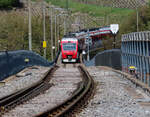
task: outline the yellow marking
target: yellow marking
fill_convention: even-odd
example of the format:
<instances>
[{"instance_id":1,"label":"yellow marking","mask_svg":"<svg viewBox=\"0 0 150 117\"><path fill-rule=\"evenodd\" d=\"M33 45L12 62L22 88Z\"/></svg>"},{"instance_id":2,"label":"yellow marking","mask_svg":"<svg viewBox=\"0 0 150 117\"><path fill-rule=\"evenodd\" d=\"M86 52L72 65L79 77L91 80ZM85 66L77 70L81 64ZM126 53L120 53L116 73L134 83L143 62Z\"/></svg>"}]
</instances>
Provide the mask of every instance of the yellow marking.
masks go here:
<instances>
[{"instance_id":1,"label":"yellow marking","mask_svg":"<svg viewBox=\"0 0 150 117\"><path fill-rule=\"evenodd\" d=\"M130 66L129 69L136 69L136 67L134 66Z\"/></svg>"},{"instance_id":2,"label":"yellow marking","mask_svg":"<svg viewBox=\"0 0 150 117\"><path fill-rule=\"evenodd\" d=\"M43 41L43 48L46 48L47 44L46 46L46 41Z\"/></svg>"},{"instance_id":3,"label":"yellow marking","mask_svg":"<svg viewBox=\"0 0 150 117\"><path fill-rule=\"evenodd\" d=\"M29 59L27 58L23 61L28 62L29 62Z\"/></svg>"}]
</instances>

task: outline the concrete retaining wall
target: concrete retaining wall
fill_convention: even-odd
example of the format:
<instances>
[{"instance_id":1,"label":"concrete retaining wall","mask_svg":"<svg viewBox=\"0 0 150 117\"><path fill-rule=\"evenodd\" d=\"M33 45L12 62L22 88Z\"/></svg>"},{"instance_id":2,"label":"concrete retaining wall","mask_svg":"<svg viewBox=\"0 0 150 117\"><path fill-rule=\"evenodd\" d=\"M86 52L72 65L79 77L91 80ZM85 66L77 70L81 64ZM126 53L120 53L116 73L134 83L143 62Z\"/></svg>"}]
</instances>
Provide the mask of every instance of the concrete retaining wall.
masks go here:
<instances>
[{"instance_id":1,"label":"concrete retaining wall","mask_svg":"<svg viewBox=\"0 0 150 117\"><path fill-rule=\"evenodd\" d=\"M54 62L49 62L38 54L35 53L30 51L22 50L18 50L20 51L12 51L4 52L0 52L0 81L9 76L15 74L20 71L26 67L27 67L35 65L45 66L49 66L53 65ZM27 63L26 64L25 59L29 59L29 62Z\"/></svg>"},{"instance_id":2,"label":"concrete retaining wall","mask_svg":"<svg viewBox=\"0 0 150 117\"><path fill-rule=\"evenodd\" d=\"M121 70L121 50L119 49L111 49L113 50L108 50L98 53L93 59L88 62L89 61L85 61L85 65L88 66L106 66L111 67L115 69Z\"/></svg>"}]
</instances>

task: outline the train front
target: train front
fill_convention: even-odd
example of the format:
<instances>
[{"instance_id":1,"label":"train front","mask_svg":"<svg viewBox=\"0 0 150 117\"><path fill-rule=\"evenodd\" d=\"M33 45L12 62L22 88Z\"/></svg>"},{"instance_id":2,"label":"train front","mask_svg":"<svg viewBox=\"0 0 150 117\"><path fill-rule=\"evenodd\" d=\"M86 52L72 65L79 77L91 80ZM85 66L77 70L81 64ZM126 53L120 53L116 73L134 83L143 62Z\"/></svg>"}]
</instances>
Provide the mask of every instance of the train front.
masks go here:
<instances>
[{"instance_id":1,"label":"train front","mask_svg":"<svg viewBox=\"0 0 150 117\"><path fill-rule=\"evenodd\" d=\"M63 38L61 41L61 50L62 58L62 62L77 62L78 60L78 55L79 57L78 52L78 40L75 38Z\"/></svg>"}]
</instances>

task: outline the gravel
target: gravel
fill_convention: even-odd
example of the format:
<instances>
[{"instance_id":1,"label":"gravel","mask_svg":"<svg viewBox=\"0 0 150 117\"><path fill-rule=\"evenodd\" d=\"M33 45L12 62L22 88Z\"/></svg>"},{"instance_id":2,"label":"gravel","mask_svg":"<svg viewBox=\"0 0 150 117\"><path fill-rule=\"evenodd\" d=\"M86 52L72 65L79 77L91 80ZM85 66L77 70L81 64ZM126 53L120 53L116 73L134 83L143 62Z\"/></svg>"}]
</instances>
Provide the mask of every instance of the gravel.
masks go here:
<instances>
[{"instance_id":1,"label":"gravel","mask_svg":"<svg viewBox=\"0 0 150 117\"><path fill-rule=\"evenodd\" d=\"M96 93L87 106L82 112L77 115L77 117L150 117L150 106L144 106L139 103L143 100L145 101L150 100L150 97L142 91L134 86L131 82L127 80L122 78L116 73L111 70L104 67L88 67L88 70L93 77L97 85L96 90L97 88ZM72 67L72 65L68 65L64 66L62 65L54 74L52 78L49 83L53 84L53 86L49 89L43 93L36 97L28 101L23 104L18 106L4 115L2 116L7 117L31 117L36 115L46 110L58 105L64 101L71 96L76 89L79 82L83 81L82 80L79 73L77 68L76 67ZM135 94L131 91L127 91L130 89L134 90L137 94L141 92L143 93L139 94L147 98L142 98L139 95L139 99L135 98L134 96ZM28 72L31 70L27 70L25 73L29 73L35 74L32 72ZM17 77L14 79L22 79L22 77ZM25 78L30 76L31 75L26 75ZM13 80L8 82L9 85L9 82L13 82ZM32 69L36 71L38 69ZM38 71L37 73L38 75L36 76L39 76ZM42 67L41 70L40 68L39 68L41 72Z\"/></svg>"},{"instance_id":2,"label":"gravel","mask_svg":"<svg viewBox=\"0 0 150 117\"><path fill-rule=\"evenodd\" d=\"M85 109L79 114L78 113L78 117L150 117L150 106L145 108L138 103L136 101L128 92L129 91L125 90L125 87L131 87L135 90L137 90L133 84L129 81L125 79L118 77L118 74L114 72L110 69L106 69L105 67L89 67L88 70L93 77L97 84L97 88L96 93L94 97L89 103Z\"/></svg>"},{"instance_id":3,"label":"gravel","mask_svg":"<svg viewBox=\"0 0 150 117\"><path fill-rule=\"evenodd\" d=\"M51 67L45 67L37 66L33 66L35 67L30 67L23 70L17 74L8 78L5 81L4 79L5 85L1 86L0 87L0 98L4 97L5 96L9 95L15 92L30 86L34 84L35 83L36 83L41 80L41 79L44 75L50 68Z\"/></svg>"},{"instance_id":4,"label":"gravel","mask_svg":"<svg viewBox=\"0 0 150 117\"><path fill-rule=\"evenodd\" d=\"M30 117L34 116L38 114L54 107L58 105L63 102L70 97L77 88L78 83L82 81L82 78L80 77L80 73L77 68L78 67L70 67L70 65L67 65L66 67L62 69L63 66L56 70L56 71L53 75L52 79L50 81L51 84L53 84L53 86L43 93L32 99L26 102L22 105L20 105L15 108L4 115L4 117Z\"/></svg>"}]
</instances>

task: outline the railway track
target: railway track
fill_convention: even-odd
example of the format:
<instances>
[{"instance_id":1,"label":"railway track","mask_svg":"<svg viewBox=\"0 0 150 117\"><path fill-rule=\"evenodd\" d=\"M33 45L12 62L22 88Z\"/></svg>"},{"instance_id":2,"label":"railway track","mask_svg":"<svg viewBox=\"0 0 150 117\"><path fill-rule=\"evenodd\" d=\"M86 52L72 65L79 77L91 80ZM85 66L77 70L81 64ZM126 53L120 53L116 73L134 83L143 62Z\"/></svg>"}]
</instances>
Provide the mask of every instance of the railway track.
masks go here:
<instances>
[{"instance_id":1,"label":"railway track","mask_svg":"<svg viewBox=\"0 0 150 117\"><path fill-rule=\"evenodd\" d=\"M73 87L70 94L69 94L67 98L62 101L59 102L60 103L54 106L52 103L56 103L55 101L59 100L59 99L55 99L54 102L49 101L51 102L46 101L46 103L50 103L48 104L52 106L45 110L41 110L41 111L37 113L35 111L34 115L29 115L31 116L42 117L51 116L49 117L68 116L73 116L82 110L94 93L94 82L84 66L81 64L61 64L58 66L57 64L55 67L51 68L49 72L45 74L45 75L41 81L32 86L13 94L0 99L0 116L11 116L14 115L14 110L20 110L22 109L17 109L20 105L21 107L27 103L27 104L32 103L32 105L37 104L33 107L32 106L29 108L25 106L29 110L33 109L35 106L36 108L38 104L45 105L45 102L39 102L35 102L36 98L37 98L46 93L50 93L49 90L52 92L57 91L64 92L68 92L69 90L65 88L72 88L68 86L71 84L68 82L72 82L71 86L73 86ZM48 96L47 97L56 97L55 94L51 93L53 94L48 94ZM23 117L30 116L28 115L23 115L21 112L17 112ZM63 85L64 88L63 82L66 82L65 87L63 90L61 85ZM55 83L57 86L57 83L59 88L58 89L55 85L54 87ZM35 101L31 102L33 101L29 101L33 99ZM66 94L62 93L61 95L65 95ZM60 95L60 100L61 100L62 100L61 97ZM41 100L43 99L39 99L37 100ZM27 110L22 110L24 111L26 111ZM52 100L54 99L50 98ZM55 88L57 89L56 91ZM44 98L47 99L48 99L48 98Z\"/></svg>"},{"instance_id":2,"label":"railway track","mask_svg":"<svg viewBox=\"0 0 150 117\"><path fill-rule=\"evenodd\" d=\"M58 66L56 66L49 71L45 76L42 81L39 82L35 85L31 87L20 91L14 94L1 99L0 100L0 109L1 107L0 116L6 115L5 114L10 112L11 114L11 110L14 110L14 108L19 106L20 105L25 105L23 104L29 101L27 100L29 100L40 94L42 95L41 93L49 89L51 89L51 83L49 82L52 77L53 77L56 79L58 77L60 77L60 73L63 77L61 78L67 78L65 77L69 75L71 77L72 76L74 76L74 74L77 70L81 72L77 74L78 79L82 79L83 80L76 85L79 85L75 88L74 89L71 95L63 102L46 111L36 115L34 116L54 116L52 117L59 116L71 116L75 114L76 114L76 112L80 110L79 108L83 107L91 96L92 91L93 91L94 83L92 79L86 70L84 66L76 64L72 65L73 64L66 64L65 66L66 73L64 73L66 76L63 76L61 72L58 69L58 73L53 72L56 71L57 71ZM72 67L72 69L76 69L75 72L72 74L72 72L67 70L71 68L69 67ZM65 67L63 66L61 67L63 68L59 68L60 70ZM72 75L67 74L70 72ZM59 72L59 76L58 74ZM54 75L55 73L55 77ZM77 82L76 80L75 82Z\"/></svg>"},{"instance_id":3,"label":"railway track","mask_svg":"<svg viewBox=\"0 0 150 117\"><path fill-rule=\"evenodd\" d=\"M67 99L67 100L51 109L48 110L37 115L35 116L38 117L57 117L64 116L62 117L69 116L67 117L73 116L79 112L82 107L86 105L88 101L91 97L94 92L94 82L90 75L89 74L84 66L80 65L79 64L78 68L82 75L83 81L78 88L71 97ZM75 68L75 65L74 66Z\"/></svg>"},{"instance_id":4,"label":"railway track","mask_svg":"<svg viewBox=\"0 0 150 117\"><path fill-rule=\"evenodd\" d=\"M59 66L55 66L49 70L45 75L42 80L33 85L32 86L17 92L8 96L4 97L0 99L0 116L1 116L12 109L13 108L20 104L21 104L30 99L36 96L45 91L51 87L51 84L48 83L49 79L50 81L51 76L53 73L58 67Z\"/></svg>"}]
</instances>

